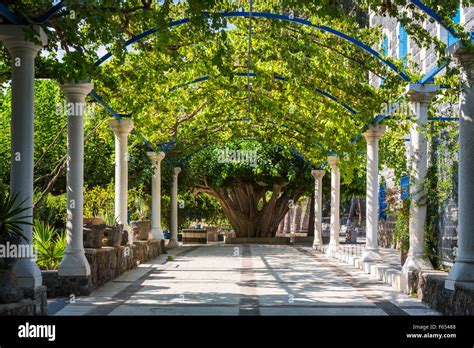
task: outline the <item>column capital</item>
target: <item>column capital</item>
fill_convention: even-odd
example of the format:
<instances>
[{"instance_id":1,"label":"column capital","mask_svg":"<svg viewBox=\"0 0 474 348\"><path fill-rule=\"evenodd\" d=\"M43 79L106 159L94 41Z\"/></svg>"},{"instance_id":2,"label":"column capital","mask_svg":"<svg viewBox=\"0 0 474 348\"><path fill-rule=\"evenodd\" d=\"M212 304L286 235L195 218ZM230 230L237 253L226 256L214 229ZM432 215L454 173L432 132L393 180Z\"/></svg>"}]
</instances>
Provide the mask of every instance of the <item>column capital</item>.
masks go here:
<instances>
[{"instance_id":1,"label":"column capital","mask_svg":"<svg viewBox=\"0 0 474 348\"><path fill-rule=\"evenodd\" d=\"M453 45L448 48L446 52L449 55L453 56L457 64L465 71L470 82L474 81L474 52L465 47L460 40Z\"/></svg>"},{"instance_id":2,"label":"column capital","mask_svg":"<svg viewBox=\"0 0 474 348\"><path fill-rule=\"evenodd\" d=\"M36 55L41 48L47 44L47 37L43 29L39 26L33 26L33 30L30 26L6 25L1 25L0 39L12 56L13 55L28 52ZM32 42L27 40L26 36L27 32L32 30L37 33L36 38L39 42L39 43Z\"/></svg>"},{"instance_id":3,"label":"column capital","mask_svg":"<svg viewBox=\"0 0 474 348\"><path fill-rule=\"evenodd\" d=\"M76 102L83 102L87 95L93 90L94 84L89 82L81 82L77 83L73 82L69 82L64 84L60 85L62 91L69 101Z\"/></svg>"},{"instance_id":4,"label":"column capital","mask_svg":"<svg viewBox=\"0 0 474 348\"><path fill-rule=\"evenodd\" d=\"M338 168L339 162L339 157L335 156L330 156L329 155L328 160L330 167L334 169L334 168Z\"/></svg>"},{"instance_id":5,"label":"column capital","mask_svg":"<svg viewBox=\"0 0 474 348\"><path fill-rule=\"evenodd\" d=\"M316 179L320 179L323 178L326 172L325 170L312 170L311 172L312 176Z\"/></svg>"},{"instance_id":6,"label":"column capital","mask_svg":"<svg viewBox=\"0 0 474 348\"><path fill-rule=\"evenodd\" d=\"M152 161L161 162L165 157L165 153L163 152L147 152L147 155L151 162Z\"/></svg>"},{"instance_id":7,"label":"column capital","mask_svg":"<svg viewBox=\"0 0 474 348\"><path fill-rule=\"evenodd\" d=\"M430 84L424 84L415 83L409 84L406 88L406 95L409 101L411 102L430 103L436 96L440 88L440 85Z\"/></svg>"},{"instance_id":8,"label":"column capital","mask_svg":"<svg viewBox=\"0 0 474 348\"><path fill-rule=\"evenodd\" d=\"M367 141L374 140L379 140L384 134L386 129L386 125L371 125L366 132L363 133L363 135Z\"/></svg>"},{"instance_id":9,"label":"column capital","mask_svg":"<svg viewBox=\"0 0 474 348\"><path fill-rule=\"evenodd\" d=\"M132 130L134 127L133 121L128 119L113 119L108 121L111 129L115 134L124 134L128 135Z\"/></svg>"},{"instance_id":10,"label":"column capital","mask_svg":"<svg viewBox=\"0 0 474 348\"><path fill-rule=\"evenodd\" d=\"M181 168L179 167L174 167L173 170L173 176L178 176L181 171Z\"/></svg>"}]
</instances>

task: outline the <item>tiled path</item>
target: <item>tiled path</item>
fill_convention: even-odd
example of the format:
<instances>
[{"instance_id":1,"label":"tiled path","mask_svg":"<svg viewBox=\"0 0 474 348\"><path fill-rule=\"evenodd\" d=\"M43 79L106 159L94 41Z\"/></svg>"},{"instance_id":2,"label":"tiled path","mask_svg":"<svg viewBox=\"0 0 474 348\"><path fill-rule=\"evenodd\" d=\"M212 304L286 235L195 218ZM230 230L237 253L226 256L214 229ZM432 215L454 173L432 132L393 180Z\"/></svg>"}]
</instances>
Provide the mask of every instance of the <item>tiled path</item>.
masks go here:
<instances>
[{"instance_id":1,"label":"tiled path","mask_svg":"<svg viewBox=\"0 0 474 348\"><path fill-rule=\"evenodd\" d=\"M49 308L50 314L63 315L358 315L439 315L436 311L430 309L420 301L398 292L391 287L370 277L362 271L329 258L307 246L232 245L213 244L195 247L186 246L170 251L176 257L167 263L164 255L127 273L94 292L88 297L77 297L75 303L58 300L51 301Z\"/></svg>"}]
</instances>

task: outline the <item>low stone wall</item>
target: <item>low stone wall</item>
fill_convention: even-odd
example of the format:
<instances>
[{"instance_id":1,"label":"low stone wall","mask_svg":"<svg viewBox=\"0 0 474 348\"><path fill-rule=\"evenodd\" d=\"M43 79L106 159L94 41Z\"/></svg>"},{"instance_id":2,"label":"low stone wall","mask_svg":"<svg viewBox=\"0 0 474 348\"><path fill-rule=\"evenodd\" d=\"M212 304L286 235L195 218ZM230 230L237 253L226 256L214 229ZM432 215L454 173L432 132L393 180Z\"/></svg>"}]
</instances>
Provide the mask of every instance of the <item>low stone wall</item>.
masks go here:
<instances>
[{"instance_id":1,"label":"low stone wall","mask_svg":"<svg viewBox=\"0 0 474 348\"><path fill-rule=\"evenodd\" d=\"M42 315L46 315L47 311L47 301L46 292L47 290L45 286L38 286L35 290L29 289L23 289L24 297L21 301L5 304L0 304L0 316L25 316Z\"/></svg>"},{"instance_id":2,"label":"low stone wall","mask_svg":"<svg viewBox=\"0 0 474 348\"><path fill-rule=\"evenodd\" d=\"M436 272L428 273L415 271L410 274L409 279L410 289L417 294L417 297L426 303L432 308L446 315L474 315L474 285L471 285L459 283L455 285L455 290L451 290L445 289L444 285L447 274L444 272Z\"/></svg>"},{"instance_id":3,"label":"low stone wall","mask_svg":"<svg viewBox=\"0 0 474 348\"><path fill-rule=\"evenodd\" d=\"M373 278L391 285L396 290L409 294L415 293L419 299L426 303L432 308L446 315L474 315L474 285L462 284L456 284L454 291L448 290L444 288L445 280L448 274L442 271L419 271L403 273L400 266L388 263L380 262L363 262L360 258L360 254L349 254L342 249L333 256L337 259L362 270ZM326 252L328 245L319 245L314 248L322 253Z\"/></svg>"},{"instance_id":4,"label":"low stone wall","mask_svg":"<svg viewBox=\"0 0 474 348\"><path fill-rule=\"evenodd\" d=\"M91 277L59 277L57 271L42 271L43 279L43 283L47 288L47 293L48 297L64 296L70 296L71 294L82 295L89 295L92 290L99 287L116 278L127 271L133 269L138 265L156 257L161 254L166 253L164 241L152 240L148 241L136 241L133 246L104 247L96 249L86 248L85 254L91 269Z\"/></svg>"}]
</instances>

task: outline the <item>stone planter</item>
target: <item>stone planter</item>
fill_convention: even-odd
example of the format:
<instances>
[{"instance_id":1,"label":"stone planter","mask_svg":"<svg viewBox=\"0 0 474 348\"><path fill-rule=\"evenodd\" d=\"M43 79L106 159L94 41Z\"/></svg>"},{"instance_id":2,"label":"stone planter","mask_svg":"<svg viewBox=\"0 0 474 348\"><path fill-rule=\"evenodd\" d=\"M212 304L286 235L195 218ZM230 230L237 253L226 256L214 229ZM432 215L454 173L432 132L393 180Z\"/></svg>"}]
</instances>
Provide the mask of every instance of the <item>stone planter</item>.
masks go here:
<instances>
[{"instance_id":1,"label":"stone planter","mask_svg":"<svg viewBox=\"0 0 474 348\"><path fill-rule=\"evenodd\" d=\"M83 231L84 248L101 248L103 245L102 240L104 237L104 233L106 229L106 225L85 225Z\"/></svg>"},{"instance_id":2,"label":"stone planter","mask_svg":"<svg viewBox=\"0 0 474 348\"><path fill-rule=\"evenodd\" d=\"M184 244L207 244L207 229L183 229L181 232L182 236L182 240Z\"/></svg>"},{"instance_id":3,"label":"stone planter","mask_svg":"<svg viewBox=\"0 0 474 348\"><path fill-rule=\"evenodd\" d=\"M151 232L151 221L132 221L131 224L132 229L134 233L134 236L135 240L140 240L144 241L149 240L149 239Z\"/></svg>"},{"instance_id":4,"label":"stone planter","mask_svg":"<svg viewBox=\"0 0 474 348\"><path fill-rule=\"evenodd\" d=\"M18 259L14 258L0 257L0 303L2 304L15 302L20 301L23 297L23 292L17 288L16 277L13 270L16 263ZM20 237L14 237L12 238L0 238L0 244L6 246L8 241L8 245L20 244ZM0 255L1 257L6 255Z\"/></svg>"},{"instance_id":5,"label":"stone planter","mask_svg":"<svg viewBox=\"0 0 474 348\"><path fill-rule=\"evenodd\" d=\"M116 247L120 246L122 242L123 227L125 227L121 224L118 225L110 227L106 227L105 230L104 237L106 237L108 241L106 246Z\"/></svg>"}]
</instances>

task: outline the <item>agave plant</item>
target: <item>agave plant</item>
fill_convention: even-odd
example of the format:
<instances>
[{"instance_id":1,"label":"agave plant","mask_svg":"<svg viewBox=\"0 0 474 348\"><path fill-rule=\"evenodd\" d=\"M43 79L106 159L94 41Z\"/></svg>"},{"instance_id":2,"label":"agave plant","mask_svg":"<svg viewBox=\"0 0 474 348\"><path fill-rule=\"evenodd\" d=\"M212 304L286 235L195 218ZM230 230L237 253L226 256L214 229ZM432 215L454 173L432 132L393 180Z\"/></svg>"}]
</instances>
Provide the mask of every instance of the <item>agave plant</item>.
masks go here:
<instances>
[{"instance_id":1,"label":"agave plant","mask_svg":"<svg viewBox=\"0 0 474 348\"><path fill-rule=\"evenodd\" d=\"M32 217L25 214L28 208L24 206L25 201L18 202L18 194L0 193L0 239L1 243L12 242L17 245L21 239L27 240L22 231L23 225L32 225L28 219ZM23 292L17 288L16 278L13 269L17 259L8 257L0 257L0 303L8 303L20 300L23 296Z\"/></svg>"},{"instance_id":2,"label":"agave plant","mask_svg":"<svg viewBox=\"0 0 474 348\"><path fill-rule=\"evenodd\" d=\"M33 230L33 244L37 253L37 263L40 268L49 270L53 270L57 269L64 255L66 244L66 233L64 232L60 233L56 228L40 220L35 220Z\"/></svg>"},{"instance_id":3,"label":"agave plant","mask_svg":"<svg viewBox=\"0 0 474 348\"><path fill-rule=\"evenodd\" d=\"M24 214L30 208L24 206L26 199L22 202L18 202L18 193L11 194L7 193L0 194L0 238L5 239L11 239L19 236L22 239L27 240L22 231L22 226L27 225L33 225L28 219L32 217Z\"/></svg>"}]
</instances>

